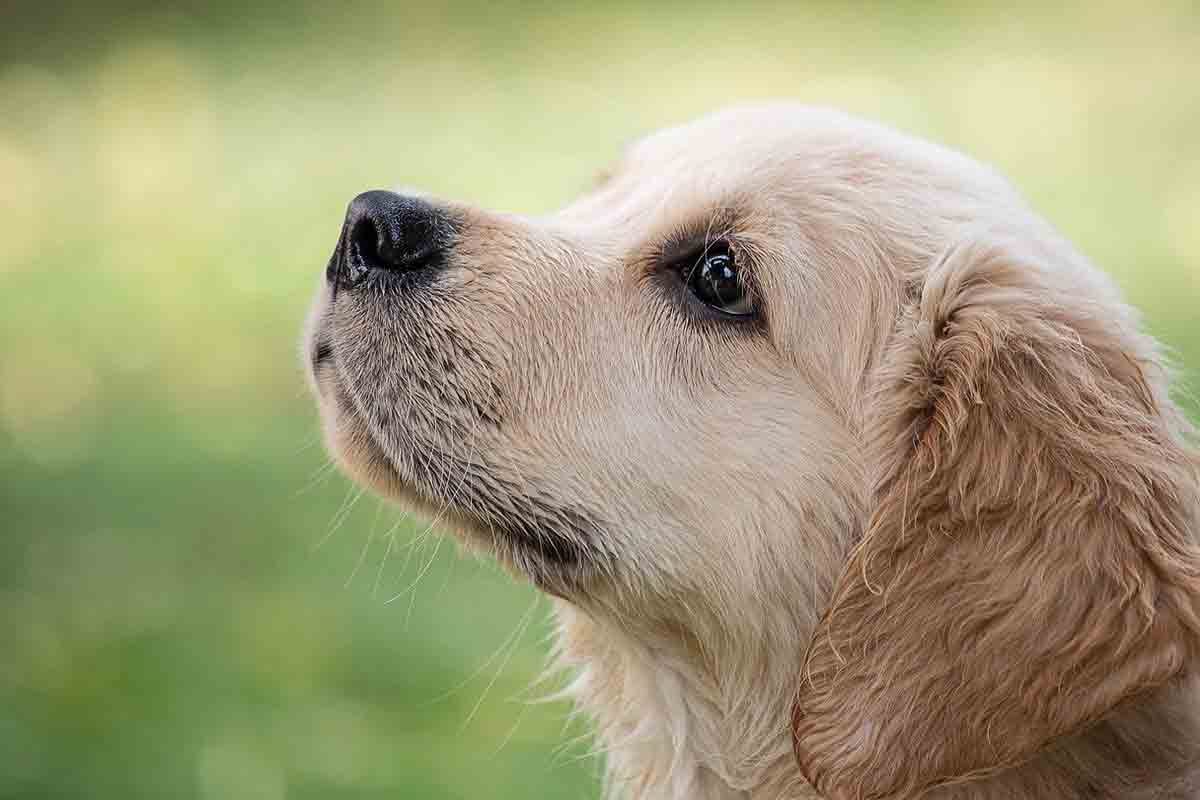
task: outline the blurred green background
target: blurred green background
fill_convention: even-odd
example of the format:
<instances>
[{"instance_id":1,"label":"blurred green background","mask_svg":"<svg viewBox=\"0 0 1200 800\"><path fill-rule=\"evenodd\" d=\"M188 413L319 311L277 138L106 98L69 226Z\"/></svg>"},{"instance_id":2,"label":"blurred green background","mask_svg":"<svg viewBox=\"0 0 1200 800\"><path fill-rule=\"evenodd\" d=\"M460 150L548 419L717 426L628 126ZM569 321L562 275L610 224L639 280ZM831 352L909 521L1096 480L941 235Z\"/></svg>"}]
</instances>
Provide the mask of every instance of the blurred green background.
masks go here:
<instances>
[{"instance_id":1,"label":"blurred green background","mask_svg":"<svg viewBox=\"0 0 1200 800\"><path fill-rule=\"evenodd\" d=\"M563 704L531 704L549 633L545 603L488 564L470 560L327 469L299 365L297 333L350 197L363 189L404 183L477 204L528 212L548 211L571 196L632 137L736 100L782 96L841 106L966 150L1006 171L1039 208L1117 280L1196 383L1200 354L1200 8L1193 1L981 7L963 4L470 4L430 8L391 3L225 3L211 5L24 3L0 6L0 718L0 798L596 798L598 763L587 755L586 730Z\"/></svg>"}]
</instances>

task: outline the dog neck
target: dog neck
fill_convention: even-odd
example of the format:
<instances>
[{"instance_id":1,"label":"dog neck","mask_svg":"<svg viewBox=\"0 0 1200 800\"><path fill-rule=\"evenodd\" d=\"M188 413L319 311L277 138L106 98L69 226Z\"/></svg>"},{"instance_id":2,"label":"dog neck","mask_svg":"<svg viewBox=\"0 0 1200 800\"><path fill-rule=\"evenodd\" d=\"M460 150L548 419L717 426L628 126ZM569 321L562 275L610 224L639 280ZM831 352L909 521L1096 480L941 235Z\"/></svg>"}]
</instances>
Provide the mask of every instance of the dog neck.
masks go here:
<instances>
[{"instance_id":1,"label":"dog neck","mask_svg":"<svg viewBox=\"0 0 1200 800\"><path fill-rule=\"evenodd\" d=\"M598 614L589 614L564 601L556 605L560 629L558 660L575 677L566 692L594 721L598 747L606 761L607 796L624 800L778 800L782 798L816 798L795 765L790 734L790 708L794 692L793 677L776 675L782 642L727 642L720 653L705 646L694 632L662 625L639 629Z\"/></svg>"},{"instance_id":2,"label":"dog neck","mask_svg":"<svg viewBox=\"0 0 1200 800\"><path fill-rule=\"evenodd\" d=\"M655 629L653 636L560 601L555 605L560 628L558 661L575 676L566 692L595 723L598 748L606 760L607 796L627 800L803 800L820 797L803 778L793 758L790 721L795 675L777 665L803 651L802 630L791 641L751 642L726 641L721 653L705 648L691 631ZM1067 800L1165 800L1200 797L1200 679L1190 676L1130 700L1102 722L1051 747L1031 762L927 792L924 800L1011 800L1015 798Z\"/></svg>"}]
</instances>

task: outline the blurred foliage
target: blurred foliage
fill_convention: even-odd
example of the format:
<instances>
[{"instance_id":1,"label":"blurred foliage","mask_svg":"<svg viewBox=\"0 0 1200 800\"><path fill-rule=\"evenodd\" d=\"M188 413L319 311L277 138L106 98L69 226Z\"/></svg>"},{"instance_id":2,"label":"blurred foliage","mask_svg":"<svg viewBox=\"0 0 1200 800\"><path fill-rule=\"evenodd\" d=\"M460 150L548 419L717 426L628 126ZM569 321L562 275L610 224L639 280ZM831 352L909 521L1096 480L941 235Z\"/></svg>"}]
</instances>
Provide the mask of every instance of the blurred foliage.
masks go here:
<instances>
[{"instance_id":1,"label":"blurred foliage","mask_svg":"<svg viewBox=\"0 0 1200 800\"><path fill-rule=\"evenodd\" d=\"M1194 2L1011 4L541 4L408 7L399 4L222 2L184 6L128 0L121 3L8 3L0 14L0 637L0 797L370 798L595 797L597 767L564 705L529 703L546 651L545 603L486 563L471 561L327 470L297 356L297 332L349 197L366 188L404 183L470 202L531 213L549 210L576 191L632 137L736 100L785 96L842 106L960 148L1003 169L1062 231L1115 277L1194 382L1200 362L1200 13Z\"/></svg>"}]
</instances>

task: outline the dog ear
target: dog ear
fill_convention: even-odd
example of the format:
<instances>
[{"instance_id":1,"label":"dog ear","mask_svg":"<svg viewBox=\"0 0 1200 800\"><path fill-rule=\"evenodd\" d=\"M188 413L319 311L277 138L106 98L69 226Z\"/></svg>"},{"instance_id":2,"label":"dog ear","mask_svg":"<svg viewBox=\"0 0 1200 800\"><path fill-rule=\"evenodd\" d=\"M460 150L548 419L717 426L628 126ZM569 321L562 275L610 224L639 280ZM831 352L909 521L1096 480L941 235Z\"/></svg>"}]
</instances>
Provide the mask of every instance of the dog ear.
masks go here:
<instances>
[{"instance_id":1,"label":"dog ear","mask_svg":"<svg viewBox=\"0 0 1200 800\"><path fill-rule=\"evenodd\" d=\"M975 238L952 249L932 268L911 307L904 311L878 373L868 442L876 472L873 510L863 538L853 551L808 650L792 717L796 755L809 781L827 798L909 798L937 785L978 778L1028 760L1048 743L1097 721L1118 703L1177 674L1196 649L1199 560L1194 538L1200 507L1196 461L1183 439L1186 426L1168 399L1152 345L1117 302L1089 303L1071 280L1093 280L1085 269L1065 279L1007 242Z\"/></svg>"}]
</instances>

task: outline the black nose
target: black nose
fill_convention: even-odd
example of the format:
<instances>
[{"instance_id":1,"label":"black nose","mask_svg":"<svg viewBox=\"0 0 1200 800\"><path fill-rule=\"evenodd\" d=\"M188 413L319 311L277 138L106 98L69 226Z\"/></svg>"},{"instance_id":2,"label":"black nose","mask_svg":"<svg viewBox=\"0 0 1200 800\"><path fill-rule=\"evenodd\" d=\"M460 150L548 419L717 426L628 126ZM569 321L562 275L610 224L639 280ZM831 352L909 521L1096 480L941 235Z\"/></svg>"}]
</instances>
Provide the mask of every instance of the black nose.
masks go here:
<instances>
[{"instance_id":1,"label":"black nose","mask_svg":"<svg viewBox=\"0 0 1200 800\"><path fill-rule=\"evenodd\" d=\"M347 288L357 284L374 271L401 273L437 268L442 264L453 233L451 221L442 210L422 199L376 190L358 195L349 205L340 241L326 272L327 278L336 287Z\"/></svg>"}]
</instances>

